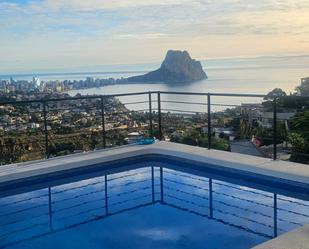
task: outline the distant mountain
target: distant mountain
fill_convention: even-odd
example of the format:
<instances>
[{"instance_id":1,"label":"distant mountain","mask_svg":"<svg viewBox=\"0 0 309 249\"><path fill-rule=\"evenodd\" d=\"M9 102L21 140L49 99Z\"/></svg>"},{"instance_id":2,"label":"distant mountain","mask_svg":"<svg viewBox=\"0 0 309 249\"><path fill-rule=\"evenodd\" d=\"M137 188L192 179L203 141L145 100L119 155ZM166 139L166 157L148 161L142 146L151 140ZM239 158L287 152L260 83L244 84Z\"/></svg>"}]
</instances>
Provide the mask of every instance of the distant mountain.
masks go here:
<instances>
[{"instance_id":1,"label":"distant mountain","mask_svg":"<svg viewBox=\"0 0 309 249\"><path fill-rule=\"evenodd\" d=\"M167 53L165 58L160 68L156 70L143 75L131 77L127 79L129 82L133 82L137 83L142 82L155 82L178 83L184 83L197 81L207 79L207 75L203 70L202 66L200 62L192 59L187 51L181 51L169 50Z\"/></svg>"}]
</instances>

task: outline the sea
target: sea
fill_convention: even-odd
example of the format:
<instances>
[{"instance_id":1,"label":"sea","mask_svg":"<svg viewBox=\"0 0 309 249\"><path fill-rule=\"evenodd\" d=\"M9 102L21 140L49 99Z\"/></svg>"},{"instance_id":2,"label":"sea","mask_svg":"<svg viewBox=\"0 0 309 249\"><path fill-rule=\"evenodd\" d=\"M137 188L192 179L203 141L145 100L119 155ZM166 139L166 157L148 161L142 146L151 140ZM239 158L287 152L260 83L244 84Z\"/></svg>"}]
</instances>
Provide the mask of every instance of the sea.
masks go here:
<instances>
[{"instance_id":1,"label":"sea","mask_svg":"<svg viewBox=\"0 0 309 249\"><path fill-rule=\"evenodd\" d=\"M202 65L209 79L192 83L180 84L169 84L161 83L151 84L147 83L133 84L110 85L104 87L69 91L69 93L72 97L79 93L83 95L102 94L116 94L149 91L189 92L209 93L266 94L275 88L280 88L288 94L294 92L296 87L300 84L301 78L309 77L309 55L295 55L291 56L275 56L251 58L231 58L211 59L202 61ZM139 75L158 68L161 63L151 63L147 64L102 66L88 67L86 71L82 69L57 72L40 72L1 74L0 79L8 79L12 77L16 80L31 80L34 75L44 81L53 80L81 80L87 77L100 78L118 78ZM163 104L162 108L168 111L179 110L191 112L205 112L206 108L203 104L207 102L206 97L190 96L163 94L161 97ZM216 111L244 103L258 103L262 101L262 98L242 97L211 97L211 103L213 104L212 111ZM149 100L147 95L126 97L119 98L122 102L129 103ZM135 109L145 109L149 106L145 104L130 104L130 108ZM188 102L193 102L198 104L182 104L170 103L171 101ZM155 107L156 96L154 94L153 98Z\"/></svg>"}]
</instances>

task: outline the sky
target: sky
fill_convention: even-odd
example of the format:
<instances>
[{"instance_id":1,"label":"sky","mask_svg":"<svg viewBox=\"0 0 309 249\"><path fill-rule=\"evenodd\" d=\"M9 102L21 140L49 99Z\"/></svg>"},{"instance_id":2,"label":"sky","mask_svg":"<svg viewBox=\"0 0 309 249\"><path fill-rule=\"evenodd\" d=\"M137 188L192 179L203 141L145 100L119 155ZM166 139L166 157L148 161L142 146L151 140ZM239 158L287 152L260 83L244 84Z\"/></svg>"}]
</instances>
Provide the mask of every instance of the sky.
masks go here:
<instances>
[{"instance_id":1,"label":"sky","mask_svg":"<svg viewBox=\"0 0 309 249\"><path fill-rule=\"evenodd\" d=\"M162 61L167 50L172 49L188 50L192 57L199 59L271 56L294 55L304 55L309 54L309 0L303 0L11 0L0 0L0 72L21 72L65 68L88 67L102 65L150 63Z\"/></svg>"}]
</instances>

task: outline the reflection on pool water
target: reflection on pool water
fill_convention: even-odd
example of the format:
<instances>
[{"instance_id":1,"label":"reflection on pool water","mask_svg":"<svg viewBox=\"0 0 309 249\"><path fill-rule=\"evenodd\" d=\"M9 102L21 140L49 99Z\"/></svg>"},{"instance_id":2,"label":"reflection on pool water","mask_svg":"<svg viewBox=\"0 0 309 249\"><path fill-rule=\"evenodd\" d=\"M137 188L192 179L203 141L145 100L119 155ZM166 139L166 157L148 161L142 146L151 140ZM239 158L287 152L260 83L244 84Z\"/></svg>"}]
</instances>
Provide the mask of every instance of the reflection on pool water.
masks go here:
<instances>
[{"instance_id":1,"label":"reflection on pool water","mask_svg":"<svg viewBox=\"0 0 309 249\"><path fill-rule=\"evenodd\" d=\"M81 248L87 249L106 248L196 248L250 248L269 239L309 222L309 202L301 199L280 195L274 191L270 192L247 187L216 179L196 171L190 172L181 168L173 169L167 165L163 166L155 163L149 162L135 168L112 171L103 171L77 179L72 178L58 182L49 183L30 189L21 188L18 194L7 196L3 192L0 199L0 248L28 249Z\"/></svg>"}]
</instances>

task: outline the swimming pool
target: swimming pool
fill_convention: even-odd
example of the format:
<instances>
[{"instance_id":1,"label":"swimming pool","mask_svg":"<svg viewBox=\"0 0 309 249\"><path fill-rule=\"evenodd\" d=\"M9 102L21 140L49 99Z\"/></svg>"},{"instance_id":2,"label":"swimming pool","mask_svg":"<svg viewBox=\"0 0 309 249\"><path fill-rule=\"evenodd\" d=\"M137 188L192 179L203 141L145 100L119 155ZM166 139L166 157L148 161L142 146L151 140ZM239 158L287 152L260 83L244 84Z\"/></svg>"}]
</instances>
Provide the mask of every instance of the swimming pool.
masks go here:
<instances>
[{"instance_id":1,"label":"swimming pool","mask_svg":"<svg viewBox=\"0 0 309 249\"><path fill-rule=\"evenodd\" d=\"M149 156L147 157L138 157L106 164L50 175L45 175L21 182L14 182L6 186L1 186L0 197L0 248L24 249L79 248L200 248L250 248L254 246L309 222L309 197L305 188L292 186L287 183L234 172L225 172L216 167L201 167L190 162L169 157Z\"/></svg>"}]
</instances>

